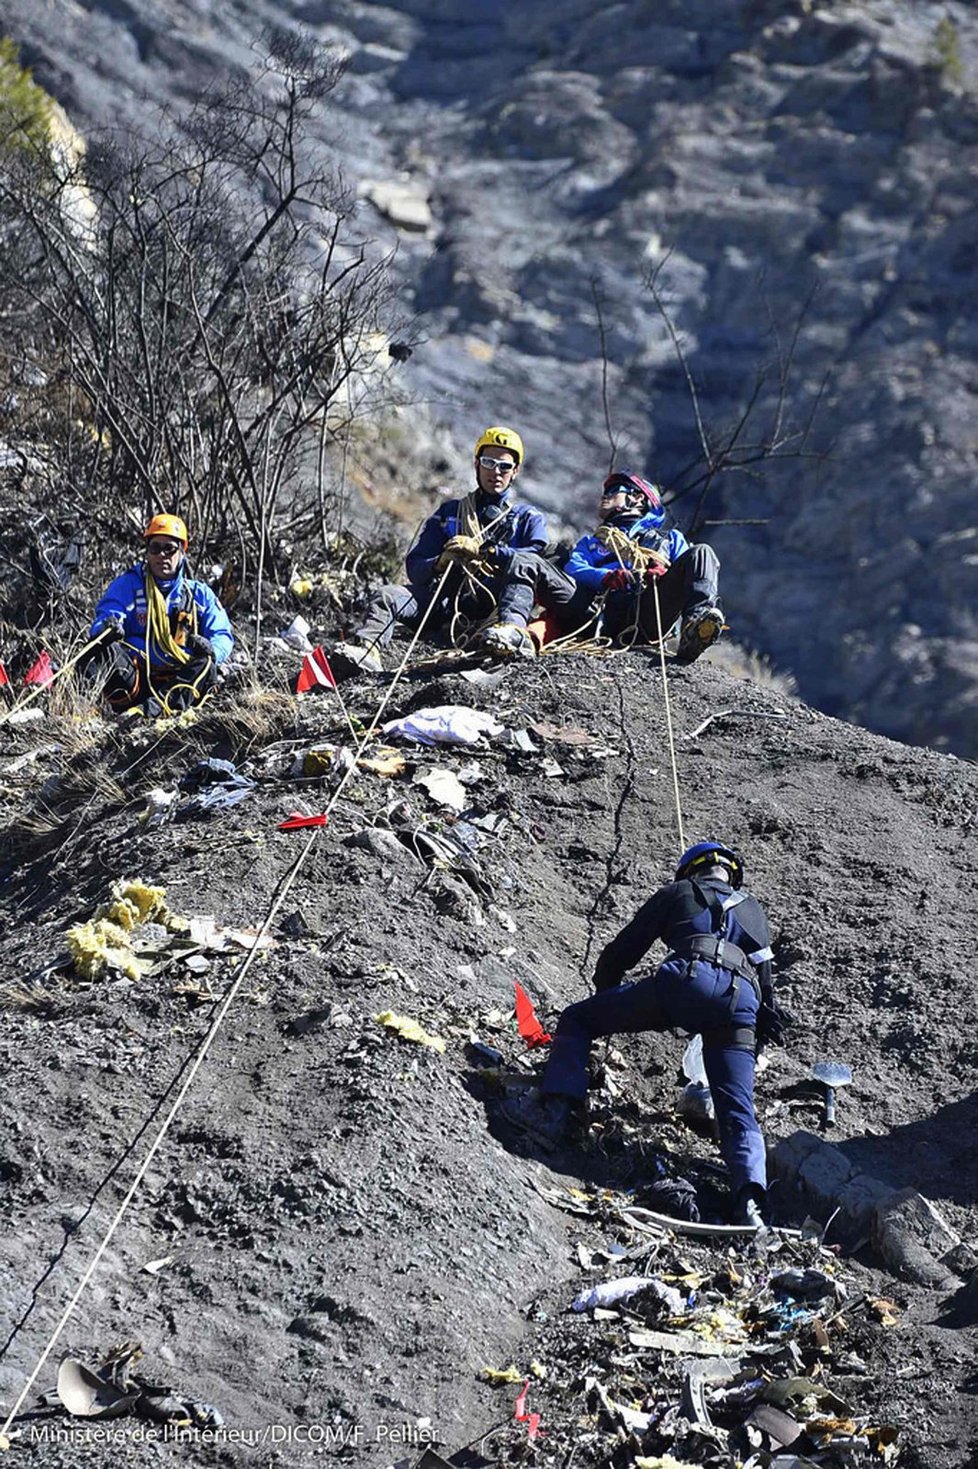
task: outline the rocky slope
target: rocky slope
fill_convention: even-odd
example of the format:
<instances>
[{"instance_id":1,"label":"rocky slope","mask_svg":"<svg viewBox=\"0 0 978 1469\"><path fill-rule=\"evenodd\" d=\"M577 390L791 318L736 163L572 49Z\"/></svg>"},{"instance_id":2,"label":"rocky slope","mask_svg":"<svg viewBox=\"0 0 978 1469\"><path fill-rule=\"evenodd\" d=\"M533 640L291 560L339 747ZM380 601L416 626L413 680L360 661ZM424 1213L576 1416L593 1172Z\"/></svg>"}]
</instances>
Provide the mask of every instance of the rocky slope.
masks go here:
<instances>
[{"instance_id":1,"label":"rocky slope","mask_svg":"<svg viewBox=\"0 0 978 1469\"><path fill-rule=\"evenodd\" d=\"M581 988L598 949L670 870L677 846L660 672L654 659L638 654L552 657L488 687L419 670L396 690L389 714L455 701L488 709L510 730L530 730L531 752L498 735L476 750L410 749L400 777L363 770L347 786L270 925L273 944L254 963L36 1391L50 1389L62 1350L94 1361L121 1340L142 1342L147 1376L220 1408L226 1431L193 1447L194 1463L306 1464L323 1456L322 1431L356 1463L412 1462L430 1436L445 1456L495 1430L473 1463L554 1462L573 1447L580 1464L617 1464L615 1431L586 1382L597 1374L612 1398L667 1392L675 1358L640 1352L624 1378L613 1326L567 1313L593 1251L636 1247L613 1205L663 1173L694 1178L706 1213L723 1216L711 1145L678 1124L677 1038L623 1038L610 1085L594 1093L591 1134L581 1150L548 1159L509 1134L495 1111L499 1093L472 1038L500 1049L511 1084L533 1068L510 1018L516 979L525 985L546 1024ZM9 1409L114 1213L241 961L236 949L193 955L150 925L158 968L135 983L112 975L90 983L63 966L66 928L89 917L117 877L163 884L173 911L254 930L264 919L306 836L276 829L296 805L322 810L339 774L294 776L296 754L347 729L334 701L269 694L224 702L187 729L104 728L51 714L41 725L2 727L2 775L10 808L3 939L8 980L0 995L2 1236L0 1394ZM759 1106L770 1141L818 1124L819 1101L804 1081L814 1059L849 1059L855 1080L841 1099L836 1142L849 1162L890 1186L922 1189L966 1239L978 1175L973 1135L978 1055L966 1023L976 1004L969 875L978 783L969 764L853 729L735 673L714 655L668 677L686 839L718 831L745 847L752 885L771 911L782 994L798 1023L759 1081ZM897 1464L962 1469L975 1436L973 1300L960 1280L922 1285L894 1277L864 1242L833 1264L855 1304L814 1374L860 1417L900 1430ZM138 1420L86 1428L48 1409L23 1424L20 1456L43 1465L143 1462ZM161 827L144 824L150 788L174 789L203 753L246 761L259 786L238 806L204 819L177 805ZM412 780L438 767L465 778L475 860L446 867L415 837L463 830ZM691 1240L655 1256L655 1272L762 1283L773 1266L737 1245L726 1277L727 1245ZM515 1392L482 1382L482 1368L542 1366L531 1397L550 1438L534 1449L512 1414ZM446 1044L442 1052L395 1038L375 1017L388 1011L412 1017ZM579 1219L539 1192L578 1186L595 1189L593 1218ZM378 707L377 684L343 685L350 713L367 721ZM778 1218L799 1225L806 1207L785 1187L774 1194ZM888 1299L896 1325L881 1326L859 1299ZM187 1446L158 1439L158 1462L186 1462Z\"/></svg>"},{"instance_id":2,"label":"rocky slope","mask_svg":"<svg viewBox=\"0 0 978 1469\"><path fill-rule=\"evenodd\" d=\"M754 402L737 444L744 460L777 443L777 459L719 474L701 510L707 520L762 522L705 528L724 559L726 604L737 635L795 674L806 698L823 709L898 737L974 754L976 745L978 527L975 523L974 342L978 25L967 4L761 0L593 6L586 0L410 0L385 6L349 0L189 4L143 0L6 0L2 19L45 84L84 128L147 121L162 101L181 107L229 69L255 70L254 37L268 24L298 25L350 55L349 73L317 136L363 194L363 223L382 247L396 242L403 301L416 315L414 356L403 371L410 406L392 443L449 426L459 465L483 420L517 420L531 448L525 487L543 505L577 527L589 520L596 484L610 456L604 397L618 456L679 489L702 452L684 372L645 275L659 266L660 301L681 339L714 456ZM698 491L676 503L687 524L697 507ZM780 373L790 361L782 413Z\"/></svg>"}]
</instances>

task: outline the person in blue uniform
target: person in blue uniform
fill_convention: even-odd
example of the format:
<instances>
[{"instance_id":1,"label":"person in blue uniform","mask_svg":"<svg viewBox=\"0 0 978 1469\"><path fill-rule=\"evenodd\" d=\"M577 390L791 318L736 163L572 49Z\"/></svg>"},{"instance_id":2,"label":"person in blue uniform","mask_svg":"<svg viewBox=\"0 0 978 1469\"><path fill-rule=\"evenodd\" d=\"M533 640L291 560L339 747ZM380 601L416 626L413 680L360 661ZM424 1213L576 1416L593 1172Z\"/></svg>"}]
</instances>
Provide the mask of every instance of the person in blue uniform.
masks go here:
<instances>
[{"instance_id":1,"label":"person in blue uniform","mask_svg":"<svg viewBox=\"0 0 978 1469\"><path fill-rule=\"evenodd\" d=\"M564 568L573 585L571 597L556 588L548 603L559 615L565 627L584 625L600 597L602 633L620 641L656 642L681 618L678 661L692 662L719 638L725 624L718 596L719 560L706 543L689 544L680 529L670 524L657 487L631 471L619 469L605 478L600 501L598 529L577 541ZM632 552L633 545L645 554L638 556Z\"/></svg>"},{"instance_id":2,"label":"person in blue uniform","mask_svg":"<svg viewBox=\"0 0 978 1469\"><path fill-rule=\"evenodd\" d=\"M753 1103L755 1056L758 1045L782 1039L785 1020L774 999L769 924L761 905L742 888L744 872L742 857L721 842L707 840L692 847L679 859L674 881L656 891L598 957L594 975L596 994L565 1009L560 1018L539 1090L502 1106L505 1118L551 1147L564 1138L587 1094L587 1064L592 1040L602 1036L677 1028L702 1036L704 1064L714 1103L721 1151L732 1185L734 1222L761 1227L766 1193L766 1154ZM655 971L632 983L624 980L658 938L668 946L668 954Z\"/></svg>"},{"instance_id":3,"label":"person in blue uniform","mask_svg":"<svg viewBox=\"0 0 978 1469\"><path fill-rule=\"evenodd\" d=\"M163 514L152 517L144 533L146 558L112 581L98 602L88 637L101 639L84 669L110 708L119 713L139 706L148 714L177 713L200 702L217 681L218 670L231 654L234 640L229 618L209 585L186 576L187 526L178 516Z\"/></svg>"},{"instance_id":4,"label":"person in blue uniform","mask_svg":"<svg viewBox=\"0 0 978 1469\"><path fill-rule=\"evenodd\" d=\"M331 655L341 663L370 672L382 672L381 649L388 644L398 622L415 628L427 611L426 634L445 633L454 644L477 623L489 623L475 636L476 645L500 657L534 656L535 647L526 630L541 582L554 570L543 556L548 544L547 528L541 512L514 499L513 490L524 461L524 443L516 430L494 425L480 434L474 449L475 487L468 495L446 501L426 521L406 558L407 586L388 584L380 589L350 640L335 644ZM450 573L439 591L442 575L446 570Z\"/></svg>"}]
</instances>

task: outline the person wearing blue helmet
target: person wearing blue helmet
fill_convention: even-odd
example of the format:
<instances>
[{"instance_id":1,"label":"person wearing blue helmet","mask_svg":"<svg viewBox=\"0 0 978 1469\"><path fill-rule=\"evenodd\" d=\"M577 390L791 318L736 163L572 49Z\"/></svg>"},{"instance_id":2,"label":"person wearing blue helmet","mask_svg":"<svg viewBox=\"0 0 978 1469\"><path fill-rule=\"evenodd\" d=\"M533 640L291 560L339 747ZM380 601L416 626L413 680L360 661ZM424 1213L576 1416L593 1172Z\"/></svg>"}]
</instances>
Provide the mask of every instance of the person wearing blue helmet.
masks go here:
<instances>
[{"instance_id":1,"label":"person wearing blue helmet","mask_svg":"<svg viewBox=\"0 0 978 1469\"><path fill-rule=\"evenodd\" d=\"M768 920L759 902L743 889L743 860L731 847L714 840L694 844L679 859L674 881L657 890L599 955L594 973L595 995L562 1011L540 1089L502 1106L505 1118L549 1147L562 1142L587 1094L587 1064L592 1040L602 1036L677 1028L703 1037L703 1062L713 1098L721 1150L732 1184L734 1222L761 1227L766 1193L766 1157L753 1102L756 1051L762 1044L781 1041L787 1019L775 1002L771 968L772 952ZM667 956L655 971L629 983L624 979L659 938L668 946Z\"/></svg>"},{"instance_id":2,"label":"person wearing blue helmet","mask_svg":"<svg viewBox=\"0 0 978 1469\"><path fill-rule=\"evenodd\" d=\"M725 625L718 595L719 560L707 544L690 545L678 527L671 526L657 486L629 470L617 470L604 480L599 510L600 524L594 533L582 537L574 547L564 569L575 585L575 595L561 611L563 622L584 623L598 599L602 599L601 630L615 640L656 642L681 618L678 661L691 663L718 639Z\"/></svg>"}]
</instances>

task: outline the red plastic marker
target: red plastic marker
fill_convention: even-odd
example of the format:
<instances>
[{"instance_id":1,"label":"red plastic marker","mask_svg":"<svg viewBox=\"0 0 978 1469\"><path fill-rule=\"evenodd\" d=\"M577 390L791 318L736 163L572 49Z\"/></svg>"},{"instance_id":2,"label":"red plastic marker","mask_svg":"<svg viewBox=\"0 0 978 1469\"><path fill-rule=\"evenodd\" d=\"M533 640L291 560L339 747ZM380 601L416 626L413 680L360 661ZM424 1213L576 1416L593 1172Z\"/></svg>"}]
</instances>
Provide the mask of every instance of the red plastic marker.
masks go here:
<instances>
[{"instance_id":1,"label":"red plastic marker","mask_svg":"<svg viewBox=\"0 0 978 1469\"><path fill-rule=\"evenodd\" d=\"M46 688L54 682L54 670L50 656L47 652L43 651L25 675L23 682L25 686L35 684Z\"/></svg>"},{"instance_id":2,"label":"red plastic marker","mask_svg":"<svg viewBox=\"0 0 978 1469\"><path fill-rule=\"evenodd\" d=\"M531 1048L549 1044L552 1038L550 1033L544 1030L536 1014L532 1003L520 984L514 981L516 1018L519 1033Z\"/></svg>"},{"instance_id":3,"label":"red plastic marker","mask_svg":"<svg viewBox=\"0 0 978 1469\"><path fill-rule=\"evenodd\" d=\"M278 825L278 830L285 831L295 830L312 827L321 827L327 825L328 817L326 813L311 815L305 815L301 813L294 813Z\"/></svg>"},{"instance_id":4,"label":"red plastic marker","mask_svg":"<svg viewBox=\"0 0 978 1469\"><path fill-rule=\"evenodd\" d=\"M528 1439L533 1440L538 1435L541 1416L538 1412L526 1412L526 1402L529 1386L529 1379L526 1379L522 1389L516 1399L514 1406L514 1421L526 1423Z\"/></svg>"}]
</instances>

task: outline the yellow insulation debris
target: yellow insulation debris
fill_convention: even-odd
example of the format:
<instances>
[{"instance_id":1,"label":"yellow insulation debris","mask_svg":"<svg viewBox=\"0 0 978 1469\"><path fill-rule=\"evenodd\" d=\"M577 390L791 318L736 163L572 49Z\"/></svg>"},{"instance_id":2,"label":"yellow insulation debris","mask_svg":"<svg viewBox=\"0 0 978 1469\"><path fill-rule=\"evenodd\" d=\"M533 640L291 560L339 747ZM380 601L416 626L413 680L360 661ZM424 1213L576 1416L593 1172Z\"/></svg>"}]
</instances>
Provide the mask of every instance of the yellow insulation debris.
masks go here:
<instances>
[{"instance_id":1,"label":"yellow insulation debris","mask_svg":"<svg viewBox=\"0 0 978 1469\"><path fill-rule=\"evenodd\" d=\"M409 1017L399 1015L392 1011L386 1011L374 1016L375 1022L382 1025L404 1039L432 1049L443 1054L447 1045L444 1040L429 1033L415 1020Z\"/></svg>"},{"instance_id":2,"label":"yellow insulation debris","mask_svg":"<svg viewBox=\"0 0 978 1469\"><path fill-rule=\"evenodd\" d=\"M523 1375L513 1364L504 1369L497 1369L486 1366L482 1370L480 1374L483 1380L494 1386L519 1383L523 1381Z\"/></svg>"},{"instance_id":3,"label":"yellow insulation debris","mask_svg":"<svg viewBox=\"0 0 978 1469\"><path fill-rule=\"evenodd\" d=\"M166 923L171 917L164 902L165 890L136 880L121 879L112 885L109 899L98 907L92 919L69 929L66 938L76 969L83 977L93 980L101 977L107 969L117 970L132 980L138 980L148 967L140 961L132 950L131 935L139 925L151 919Z\"/></svg>"}]
</instances>

